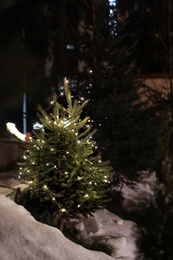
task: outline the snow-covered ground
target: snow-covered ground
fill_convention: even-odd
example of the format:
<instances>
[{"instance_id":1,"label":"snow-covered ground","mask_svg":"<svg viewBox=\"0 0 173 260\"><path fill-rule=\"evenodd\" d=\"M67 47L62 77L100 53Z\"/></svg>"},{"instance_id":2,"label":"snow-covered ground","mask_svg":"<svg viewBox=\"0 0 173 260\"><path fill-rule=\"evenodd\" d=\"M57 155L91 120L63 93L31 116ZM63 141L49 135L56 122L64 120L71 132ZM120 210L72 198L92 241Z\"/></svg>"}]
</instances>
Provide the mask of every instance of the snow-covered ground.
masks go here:
<instances>
[{"instance_id":1,"label":"snow-covered ground","mask_svg":"<svg viewBox=\"0 0 173 260\"><path fill-rule=\"evenodd\" d=\"M13 201L13 196L8 196L12 190L2 187L0 189L0 259L3 260L107 260L111 259L128 260L135 260L135 252L136 250L134 234L134 229L135 223L123 219L105 209L97 211L93 216L80 222L76 222L75 226L78 231L81 238L89 239L95 237L105 237L108 243L113 244L115 251L112 257L100 252L88 250L81 246L74 243L68 239L57 229L36 221L26 209ZM123 187L124 198L134 203L140 198L151 192L151 188L150 184L154 180L140 184L139 184L136 191L132 190L127 187ZM6 181L8 182L0 181L0 183L8 185L14 183L10 186L16 187L21 184L13 179Z\"/></svg>"},{"instance_id":2,"label":"snow-covered ground","mask_svg":"<svg viewBox=\"0 0 173 260\"><path fill-rule=\"evenodd\" d=\"M115 249L113 256L116 259L123 259L134 260L135 258L135 253L136 249L135 245L134 230L135 224L134 222L121 219L121 218L105 209L101 210L100 210L93 214L94 216L88 219L86 222L84 220L84 228L82 232L81 230L81 235L83 231L85 237L87 238L92 237L99 237L99 236L107 238L107 242L113 245ZM91 228L93 224L97 225L98 229L95 233L89 232L87 230L91 231Z\"/></svg>"},{"instance_id":3,"label":"snow-covered ground","mask_svg":"<svg viewBox=\"0 0 173 260\"><path fill-rule=\"evenodd\" d=\"M135 211L138 207L138 206L142 201L146 201L146 198L148 198L152 197L154 193L153 192L155 188L158 184L156 177L154 172L150 174L147 174L146 172L146 177L136 184L133 189L124 184L122 190L122 195L124 199L122 205L126 210L127 211L132 212L130 211Z\"/></svg>"},{"instance_id":4,"label":"snow-covered ground","mask_svg":"<svg viewBox=\"0 0 173 260\"><path fill-rule=\"evenodd\" d=\"M103 253L88 250L72 242L63 236L63 234L57 229L41 223L36 221L23 207L14 203L13 201L1 194L0 197L0 259L3 260L97 260L109 260L113 259L113 258Z\"/></svg>"}]
</instances>

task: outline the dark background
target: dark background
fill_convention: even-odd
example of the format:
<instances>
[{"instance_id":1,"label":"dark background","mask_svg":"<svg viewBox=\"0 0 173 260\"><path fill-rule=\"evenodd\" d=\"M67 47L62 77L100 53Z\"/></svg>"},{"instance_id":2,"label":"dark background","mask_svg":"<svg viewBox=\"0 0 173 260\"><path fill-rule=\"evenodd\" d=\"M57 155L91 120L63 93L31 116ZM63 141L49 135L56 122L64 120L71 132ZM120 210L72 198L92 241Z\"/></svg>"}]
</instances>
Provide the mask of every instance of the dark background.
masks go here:
<instances>
[{"instance_id":1,"label":"dark background","mask_svg":"<svg viewBox=\"0 0 173 260\"><path fill-rule=\"evenodd\" d=\"M0 87L1 91L0 100L0 136L6 135L5 122L10 121L15 123L22 132L23 109L23 93L26 92L27 98L27 117L28 131L32 130L32 123L35 118L36 108L37 104L43 102L47 103L51 96L52 92L58 92L61 87L63 76L75 76L78 69L78 64L76 52L78 51L77 40L78 25L80 18L79 7L85 4L92 6L92 1L62 0L1 0L0 5ZM166 55L158 40L158 32L165 35L168 13L169 10L165 4L165 1L157 0L150 1L144 0L117 0L117 12L119 16L128 21L125 31L128 36L125 43L129 47L135 44L135 57L137 60L137 65L136 70L137 74L166 73L167 69ZM52 67L47 75L46 68L47 62L53 58ZM108 5L108 0L100 0L101 5ZM164 41L168 43L168 38L164 35ZM71 49L66 45L75 47ZM87 16L89 22L91 17Z\"/></svg>"}]
</instances>

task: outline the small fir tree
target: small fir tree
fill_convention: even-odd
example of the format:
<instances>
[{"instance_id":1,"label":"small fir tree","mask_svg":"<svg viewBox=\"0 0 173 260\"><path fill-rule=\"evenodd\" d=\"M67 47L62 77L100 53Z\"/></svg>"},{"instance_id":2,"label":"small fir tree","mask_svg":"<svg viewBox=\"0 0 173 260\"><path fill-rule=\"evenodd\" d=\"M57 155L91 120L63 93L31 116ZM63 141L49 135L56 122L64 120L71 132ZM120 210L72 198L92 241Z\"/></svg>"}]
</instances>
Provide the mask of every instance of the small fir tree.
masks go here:
<instances>
[{"instance_id":1,"label":"small fir tree","mask_svg":"<svg viewBox=\"0 0 173 260\"><path fill-rule=\"evenodd\" d=\"M57 218L61 231L63 228L64 219L82 216L86 216L100 208L106 203L108 187L112 177L112 168L107 161L103 162L100 155L96 150L96 145L92 137L96 130L91 131L91 127L88 122L90 117L86 117L81 121L81 114L88 101L84 101L82 104L76 99L72 101L71 93L65 81L64 88L67 103L67 107L57 102L57 95L54 93L52 102L53 110L49 115L41 106L38 106L38 116L42 124L38 131L33 131L33 136L26 152L25 161L20 164L20 174L25 174L29 182L29 186L23 190L16 200L23 205L27 204L32 211L38 207L42 213L45 212Z\"/></svg>"}]
</instances>

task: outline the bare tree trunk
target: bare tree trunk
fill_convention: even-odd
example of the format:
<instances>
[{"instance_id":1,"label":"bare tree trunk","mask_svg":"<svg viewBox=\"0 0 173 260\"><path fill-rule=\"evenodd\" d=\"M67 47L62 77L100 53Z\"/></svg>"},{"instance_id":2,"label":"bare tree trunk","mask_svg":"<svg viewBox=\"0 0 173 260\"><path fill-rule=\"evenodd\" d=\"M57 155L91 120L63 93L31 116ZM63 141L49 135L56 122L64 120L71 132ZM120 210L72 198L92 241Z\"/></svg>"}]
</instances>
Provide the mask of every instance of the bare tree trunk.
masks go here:
<instances>
[{"instance_id":1,"label":"bare tree trunk","mask_svg":"<svg viewBox=\"0 0 173 260\"><path fill-rule=\"evenodd\" d=\"M58 227L61 232L63 232L64 224L64 218L60 218L60 219Z\"/></svg>"},{"instance_id":2,"label":"bare tree trunk","mask_svg":"<svg viewBox=\"0 0 173 260\"><path fill-rule=\"evenodd\" d=\"M170 90L171 98L173 94L172 81L172 60L173 62L172 57L172 44L171 37L172 39L171 34L172 34L171 27L171 16L172 8L170 0L168 0L168 33L169 49L169 66L170 82Z\"/></svg>"}]
</instances>

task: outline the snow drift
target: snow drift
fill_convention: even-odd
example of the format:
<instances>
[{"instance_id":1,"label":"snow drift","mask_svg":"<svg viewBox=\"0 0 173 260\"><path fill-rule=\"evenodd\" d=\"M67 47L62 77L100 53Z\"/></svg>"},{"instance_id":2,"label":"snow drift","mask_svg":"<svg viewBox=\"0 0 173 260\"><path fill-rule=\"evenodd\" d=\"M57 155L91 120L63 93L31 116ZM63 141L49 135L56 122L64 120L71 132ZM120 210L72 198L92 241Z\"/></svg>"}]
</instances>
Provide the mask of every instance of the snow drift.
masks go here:
<instances>
[{"instance_id":1,"label":"snow drift","mask_svg":"<svg viewBox=\"0 0 173 260\"><path fill-rule=\"evenodd\" d=\"M57 229L41 223L35 220L27 210L22 206L18 205L13 201L6 197L2 194L0 194L0 260L11 260L15 259L20 260L83 260L112 260L115 259L103 253L94 251L88 250L79 245L76 244L69 240Z\"/></svg>"}]
</instances>

